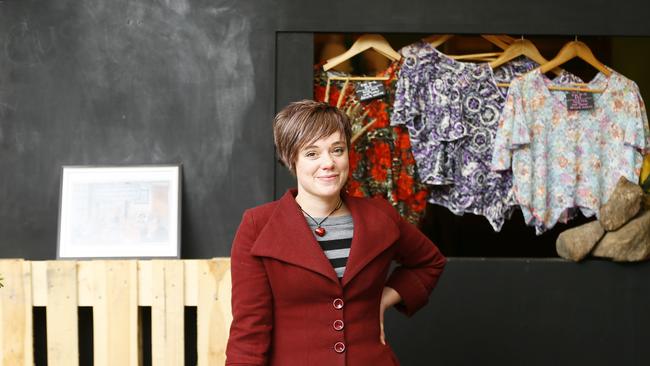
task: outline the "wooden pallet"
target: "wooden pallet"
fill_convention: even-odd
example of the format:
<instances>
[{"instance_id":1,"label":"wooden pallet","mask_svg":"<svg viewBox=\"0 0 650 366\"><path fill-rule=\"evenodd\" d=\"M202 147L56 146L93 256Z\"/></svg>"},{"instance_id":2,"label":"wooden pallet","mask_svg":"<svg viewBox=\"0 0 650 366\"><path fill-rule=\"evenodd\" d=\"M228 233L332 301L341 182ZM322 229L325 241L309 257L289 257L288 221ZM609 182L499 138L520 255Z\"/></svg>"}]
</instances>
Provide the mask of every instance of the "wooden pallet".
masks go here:
<instances>
[{"instance_id":1,"label":"wooden pallet","mask_svg":"<svg viewBox=\"0 0 650 366\"><path fill-rule=\"evenodd\" d=\"M93 345L94 365L139 365L141 357L139 337L138 306L151 306L151 352L153 365L182 365L184 361L184 306L197 306L197 365L223 365L225 361L225 349L231 317L230 300L230 262L228 258L206 260L103 260L81 261L28 261L20 259L0 259L0 273L4 278L4 288L0 288L0 366L33 365L32 306L46 307L47 351L48 366L75 366L79 364L77 306L93 307Z\"/></svg>"}]
</instances>

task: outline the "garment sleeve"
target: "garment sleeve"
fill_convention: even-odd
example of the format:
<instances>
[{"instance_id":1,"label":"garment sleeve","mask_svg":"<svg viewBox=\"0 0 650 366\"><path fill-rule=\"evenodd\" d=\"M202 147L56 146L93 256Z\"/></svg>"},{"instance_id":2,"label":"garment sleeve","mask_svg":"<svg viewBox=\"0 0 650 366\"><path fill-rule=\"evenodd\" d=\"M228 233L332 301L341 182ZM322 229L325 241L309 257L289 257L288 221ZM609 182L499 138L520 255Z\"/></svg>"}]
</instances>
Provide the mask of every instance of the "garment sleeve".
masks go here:
<instances>
[{"instance_id":1,"label":"garment sleeve","mask_svg":"<svg viewBox=\"0 0 650 366\"><path fill-rule=\"evenodd\" d=\"M530 132L526 125L524 112L522 105L522 98L519 84L517 79L512 81L502 113L497 128L491 165L493 171L499 171L511 169L512 151L530 143Z\"/></svg>"},{"instance_id":2,"label":"garment sleeve","mask_svg":"<svg viewBox=\"0 0 650 366\"><path fill-rule=\"evenodd\" d=\"M410 317L418 310L427 304L430 294L436 286L446 264L446 259L434 244L412 224L399 217L395 214L400 233L397 243L396 261L400 265L391 273L385 285L392 288L400 294L402 302L396 305L396 309Z\"/></svg>"},{"instance_id":3,"label":"garment sleeve","mask_svg":"<svg viewBox=\"0 0 650 366\"><path fill-rule=\"evenodd\" d=\"M250 251L257 234L252 214L248 210L243 217L234 239L231 252L232 299L231 300L233 317L226 352L226 365L251 366L258 366L267 365L273 321L272 310L272 293L265 269L261 259L252 255Z\"/></svg>"},{"instance_id":4,"label":"garment sleeve","mask_svg":"<svg viewBox=\"0 0 650 366\"><path fill-rule=\"evenodd\" d=\"M650 129L646 109L638 87L634 83L633 88L633 92L629 95L630 100L631 115L630 119L625 127L624 143L636 149L640 154L645 154L650 152Z\"/></svg>"},{"instance_id":5,"label":"garment sleeve","mask_svg":"<svg viewBox=\"0 0 650 366\"><path fill-rule=\"evenodd\" d=\"M400 50L403 59L399 69L395 86L393 105L392 112L390 116L390 126L407 125L412 123L414 117L420 114L418 99L418 87L417 58L413 51L408 46Z\"/></svg>"}]
</instances>

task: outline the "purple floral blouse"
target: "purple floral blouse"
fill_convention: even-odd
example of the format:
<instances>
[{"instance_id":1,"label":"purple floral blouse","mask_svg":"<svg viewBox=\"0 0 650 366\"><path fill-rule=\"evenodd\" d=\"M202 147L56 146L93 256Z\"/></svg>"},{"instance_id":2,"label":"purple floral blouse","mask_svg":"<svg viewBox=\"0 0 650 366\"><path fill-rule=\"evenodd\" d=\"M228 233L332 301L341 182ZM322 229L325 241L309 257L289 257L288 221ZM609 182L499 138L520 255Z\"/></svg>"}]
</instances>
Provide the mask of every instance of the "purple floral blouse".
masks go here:
<instances>
[{"instance_id":1,"label":"purple floral blouse","mask_svg":"<svg viewBox=\"0 0 650 366\"><path fill-rule=\"evenodd\" d=\"M485 216L495 231L500 231L504 221L511 215L515 201L512 192L512 173L508 171L491 171L490 165L497 126L506 97L507 89L498 87L496 83L506 83L536 67L536 63L524 57L517 58L493 71L487 63L459 62L443 54L423 41L402 48L403 63L399 73L391 121L392 125L405 125L409 132L413 152L421 179L430 186L429 202L446 207L456 214L470 213Z\"/></svg>"}]
</instances>

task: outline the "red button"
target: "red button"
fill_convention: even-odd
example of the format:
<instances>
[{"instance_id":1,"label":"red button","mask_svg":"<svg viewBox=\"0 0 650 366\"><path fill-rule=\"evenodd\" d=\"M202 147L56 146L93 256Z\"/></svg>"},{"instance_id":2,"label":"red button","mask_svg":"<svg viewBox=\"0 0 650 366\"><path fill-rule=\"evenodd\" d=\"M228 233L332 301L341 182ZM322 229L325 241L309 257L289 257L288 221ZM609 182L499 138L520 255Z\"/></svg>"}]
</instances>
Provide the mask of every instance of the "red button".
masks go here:
<instances>
[{"instance_id":1,"label":"red button","mask_svg":"<svg viewBox=\"0 0 650 366\"><path fill-rule=\"evenodd\" d=\"M333 304L334 308L339 310L343 308L344 304L343 300L339 298L336 298L333 302Z\"/></svg>"},{"instance_id":2,"label":"red button","mask_svg":"<svg viewBox=\"0 0 650 366\"><path fill-rule=\"evenodd\" d=\"M344 327L344 322L341 320L335 320L333 323L333 328L338 331L341 331Z\"/></svg>"},{"instance_id":3,"label":"red button","mask_svg":"<svg viewBox=\"0 0 650 366\"><path fill-rule=\"evenodd\" d=\"M334 350L338 353L342 353L344 352L346 347L344 343L340 342L337 342L334 346Z\"/></svg>"}]
</instances>

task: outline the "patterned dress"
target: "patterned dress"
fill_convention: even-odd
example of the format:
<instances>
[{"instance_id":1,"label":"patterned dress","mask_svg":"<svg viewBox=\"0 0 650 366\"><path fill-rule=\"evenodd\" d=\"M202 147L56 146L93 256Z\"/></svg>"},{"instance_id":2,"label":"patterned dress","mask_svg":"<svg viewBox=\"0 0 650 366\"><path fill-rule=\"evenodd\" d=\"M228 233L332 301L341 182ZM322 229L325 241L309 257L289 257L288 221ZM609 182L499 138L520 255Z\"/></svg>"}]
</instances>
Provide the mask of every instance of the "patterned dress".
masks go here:
<instances>
[{"instance_id":1,"label":"patterned dress","mask_svg":"<svg viewBox=\"0 0 650 366\"><path fill-rule=\"evenodd\" d=\"M363 123L375 122L354 142L350 152L350 174L346 188L350 195L358 197L371 197L380 196L386 198L398 211L403 218L414 224L418 225L426 209L427 187L419 180L407 130L402 127L391 127L389 121L396 78L399 62L393 62L389 68L376 76L388 76L388 80L382 82L387 95L367 101L360 101L356 94L357 81L350 81L343 92L341 109L345 110L352 105L360 104L363 112L368 113ZM350 76L339 72L324 72L321 65L315 65L314 100L324 101L327 93L327 103L336 105L345 83L344 81L330 81L328 90L328 76Z\"/></svg>"},{"instance_id":2,"label":"patterned dress","mask_svg":"<svg viewBox=\"0 0 650 366\"><path fill-rule=\"evenodd\" d=\"M566 104L566 93L548 89L554 83L536 70L512 82L504 111L499 122L492 163L494 169L512 169L514 176L514 192L528 225L534 226L538 235L551 228L559 221L564 223L575 215L577 207L588 217L598 213L599 207L607 201L621 175L633 182L638 181L644 152L650 147L650 135L645 107L637 86L634 82L615 72L608 77L600 73L587 85L591 89L603 89L602 93L593 94L595 109L589 110L569 111Z\"/></svg>"},{"instance_id":3,"label":"patterned dress","mask_svg":"<svg viewBox=\"0 0 650 366\"><path fill-rule=\"evenodd\" d=\"M498 87L496 83L507 83L539 65L524 57L516 58L493 71L487 63L459 62L443 54L424 41L402 48L403 65L399 73L391 125L405 125L409 132L414 154L422 180L430 186L429 202L446 207L456 215L468 213L485 216L495 231L500 231L505 219L509 217L515 204L512 188L512 175L510 171L492 171L490 165L497 126L506 97L507 87ZM562 82L581 81L568 73L561 76Z\"/></svg>"}]
</instances>

